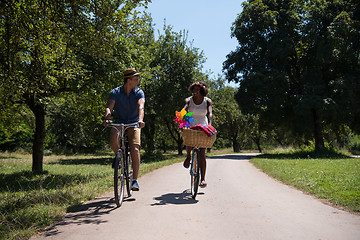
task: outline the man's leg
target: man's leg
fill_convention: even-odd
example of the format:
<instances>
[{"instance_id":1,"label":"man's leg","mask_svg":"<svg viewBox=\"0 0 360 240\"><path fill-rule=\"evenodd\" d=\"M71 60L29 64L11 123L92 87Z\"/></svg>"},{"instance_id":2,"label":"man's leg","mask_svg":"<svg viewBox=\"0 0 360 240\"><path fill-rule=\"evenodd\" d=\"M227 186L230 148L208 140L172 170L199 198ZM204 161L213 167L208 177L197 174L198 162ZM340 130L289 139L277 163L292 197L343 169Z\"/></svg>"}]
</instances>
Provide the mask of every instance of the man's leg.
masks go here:
<instances>
[{"instance_id":1,"label":"man's leg","mask_svg":"<svg viewBox=\"0 0 360 240\"><path fill-rule=\"evenodd\" d=\"M140 166L140 146L136 144L131 144L130 147L130 152L132 160L133 175L133 179L136 180L137 180Z\"/></svg>"},{"instance_id":2,"label":"man's leg","mask_svg":"<svg viewBox=\"0 0 360 240\"><path fill-rule=\"evenodd\" d=\"M120 144L118 138L120 133L119 132L119 131L113 128L111 128L110 135L110 144L112 149L115 154L116 154L119 148L120 148Z\"/></svg>"},{"instance_id":3,"label":"man's leg","mask_svg":"<svg viewBox=\"0 0 360 240\"><path fill-rule=\"evenodd\" d=\"M139 186L137 181L140 165L140 156L141 134L141 130L140 128L136 128L134 129L128 129L128 136L129 140L130 152L132 160L133 175L132 190L135 191L139 191Z\"/></svg>"}]
</instances>

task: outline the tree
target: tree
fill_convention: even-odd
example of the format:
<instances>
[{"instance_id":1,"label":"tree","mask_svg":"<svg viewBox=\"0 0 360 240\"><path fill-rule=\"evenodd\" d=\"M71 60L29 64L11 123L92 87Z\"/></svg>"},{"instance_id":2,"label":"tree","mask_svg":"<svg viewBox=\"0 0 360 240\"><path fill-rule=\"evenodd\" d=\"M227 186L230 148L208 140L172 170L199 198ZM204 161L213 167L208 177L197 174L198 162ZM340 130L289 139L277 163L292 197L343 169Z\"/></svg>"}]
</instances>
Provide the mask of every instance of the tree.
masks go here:
<instances>
[{"instance_id":1,"label":"tree","mask_svg":"<svg viewBox=\"0 0 360 240\"><path fill-rule=\"evenodd\" d=\"M359 98L354 97L359 93L359 81L360 65L359 61L360 45L359 1L322 1L318 0L310 1L288 1L252 0L244 3L242 13L238 16L232 27L232 36L237 38L240 46L228 55L224 65L224 69L228 79L240 83L237 99L242 110L246 113L259 114L265 124L286 127L295 131L306 133L312 130L316 151L324 147L323 129L324 123L336 122L359 126L353 123L359 119Z\"/></svg>"},{"instance_id":2,"label":"tree","mask_svg":"<svg viewBox=\"0 0 360 240\"><path fill-rule=\"evenodd\" d=\"M115 1L109 0L99 2L95 1L87 2L74 0L70 1L39 1L2 1L0 7L1 11L0 28L1 35L0 42L0 65L1 87L0 93L3 106L15 106L25 104L33 113L35 117L35 128L33 146L33 162L32 171L38 173L42 172L43 154L45 134L45 117L48 104L52 98L60 97L65 92L87 92L98 82L88 76L89 72L85 66L87 58L98 59L108 59L112 57L115 38L122 34L121 27L128 27L131 21L132 10L139 5L141 1ZM149 1L142 1L146 4Z\"/></svg>"},{"instance_id":3,"label":"tree","mask_svg":"<svg viewBox=\"0 0 360 240\"><path fill-rule=\"evenodd\" d=\"M171 26L164 26L164 34L160 35L155 47L153 51L154 59L150 65L154 69L152 73L152 77L145 88L148 93L147 101L152 103L146 107L146 116L147 125L151 116L151 119L149 128L154 130L145 132L147 138L154 138L155 127L165 127L170 135L177 144L178 148L178 153L182 155L182 138L178 126L172 121L175 117L175 111L181 109L184 105L184 99L189 95L188 88L192 82L203 80L207 77L200 71L204 60L202 52L188 43L187 36L184 32L177 33L172 30ZM155 125L155 121L160 124Z\"/></svg>"},{"instance_id":4,"label":"tree","mask_svg":"<svg viewBox=\"0 0 360 240\"><path fill-rule=\"evenodd\" d=\"M238 141L243 141L245 130L245 117L242 113L235 99L236 89L229 86L225 86L224 81L220 76L217 81L209 85L210 91L209 97L213 100L213 113L214 119L213 124L217 130L217 138L227 139L232 142L233 150L235 152L240 152L241 148L241 143Z\"/></svg>"}]
</instances>

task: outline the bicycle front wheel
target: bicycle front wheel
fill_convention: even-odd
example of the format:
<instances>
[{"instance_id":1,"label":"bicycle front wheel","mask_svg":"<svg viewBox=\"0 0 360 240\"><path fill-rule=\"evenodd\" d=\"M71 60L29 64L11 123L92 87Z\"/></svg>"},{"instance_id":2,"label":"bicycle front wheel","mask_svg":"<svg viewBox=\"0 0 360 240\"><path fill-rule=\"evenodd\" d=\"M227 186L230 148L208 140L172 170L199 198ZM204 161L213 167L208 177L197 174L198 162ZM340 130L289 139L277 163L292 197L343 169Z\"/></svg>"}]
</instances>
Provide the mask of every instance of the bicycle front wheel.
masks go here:
<instances>
[{"instance_id":1,"label":"bicycle front wheel","mask_svg":"<svg viewBox=\"0 0 360 240\"><path fill-rule=\"evenodd\" d=\"M191 194L193 199L195 199L198 191L200 175L200 166L199 153L199 149L195 148L192 152L192 156L190 172L191 178Z\"/></svg>"},{"instance_id":2,"label":"bicycle front wheel","mask_svg":"<svg viewBox=\"0 0 360 240\"><path fill-rule=\"evenodd\" d=\"M116 155L114 167L114 187L115 201L117 206L120 207L122 204L124 197L124 184L125 180L124 177L123 158L122 151L120 150L119 149Z\"/></svg>"},{"instance_id":3,"label":"bicycle front wheel","mask_svg":"<svg viewBox=\"0 0 360 240\"><path fill-rule=\"evenodd\" d=\"M127 192L127 196L130 197L131 197L132 193L131 186L133 177L132 162L131 156L129 152L127 152L127 154L125 156L126 161L125 162L125 180Z\"/></svg>"}]
</instances>

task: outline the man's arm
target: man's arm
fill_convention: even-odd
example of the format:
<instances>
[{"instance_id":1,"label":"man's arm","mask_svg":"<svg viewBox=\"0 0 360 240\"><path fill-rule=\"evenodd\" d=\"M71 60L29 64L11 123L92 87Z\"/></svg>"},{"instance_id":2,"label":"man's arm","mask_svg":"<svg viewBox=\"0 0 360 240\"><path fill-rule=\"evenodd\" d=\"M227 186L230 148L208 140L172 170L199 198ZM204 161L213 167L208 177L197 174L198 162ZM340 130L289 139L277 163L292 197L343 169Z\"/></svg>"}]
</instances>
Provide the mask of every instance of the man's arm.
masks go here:
<instances>
[{"instance_id":1,"label":"man's arm","mask_svg":"<svg viewBox=\"0 0 360 240\"><path fill-rule=\"evenodd\" d=\"M106 125L110 119L112 111L115 105L115 100L108 99L108 102L106 107L105 110L104 122L103 123L105 127Z\"/></svg>"},{"instance_id":2,"label":"man's arm","mask_svg":"<svg viewBox=\"0 0 360 240\"><path fill-rule=\"evenodd\" d=\"M145 122L143 121L144 119L144 112L145 98L140 98L137 103L138 107L138 119L139 119L138 121L140 125L140 128L143 128L145 126Z\"/></svg>"}]
</instances>

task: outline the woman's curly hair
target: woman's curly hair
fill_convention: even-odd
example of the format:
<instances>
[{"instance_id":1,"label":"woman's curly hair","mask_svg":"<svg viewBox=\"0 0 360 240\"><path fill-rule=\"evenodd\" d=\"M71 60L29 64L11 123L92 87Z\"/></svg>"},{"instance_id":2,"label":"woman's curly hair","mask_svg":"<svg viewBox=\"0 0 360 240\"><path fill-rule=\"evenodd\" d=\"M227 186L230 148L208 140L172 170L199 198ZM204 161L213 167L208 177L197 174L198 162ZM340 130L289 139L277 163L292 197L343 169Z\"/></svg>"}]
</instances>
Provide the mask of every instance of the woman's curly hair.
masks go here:
<instances>
[{"instance_id":1,"label":"woman's curly hair","mask_svg":"<svg viewBox=\"0 0 360 240\"><path fill-rule=\"evenodd\" d=\"M189 89L188 87L189 92L193 93L192 92L192 91L195 86L199 86L200 88L200 94L204 96L206 96L208 93L208 88L206 83L202 81L197 81L190 85Z\"/></svg>"}]
</instances>

